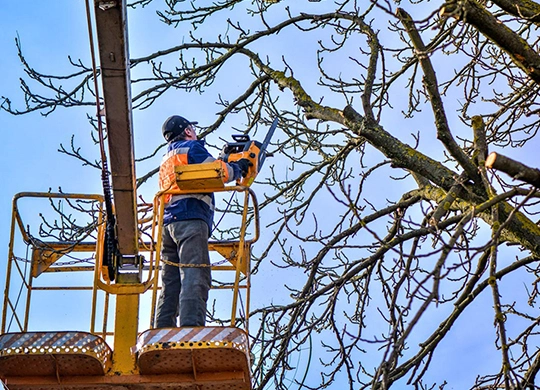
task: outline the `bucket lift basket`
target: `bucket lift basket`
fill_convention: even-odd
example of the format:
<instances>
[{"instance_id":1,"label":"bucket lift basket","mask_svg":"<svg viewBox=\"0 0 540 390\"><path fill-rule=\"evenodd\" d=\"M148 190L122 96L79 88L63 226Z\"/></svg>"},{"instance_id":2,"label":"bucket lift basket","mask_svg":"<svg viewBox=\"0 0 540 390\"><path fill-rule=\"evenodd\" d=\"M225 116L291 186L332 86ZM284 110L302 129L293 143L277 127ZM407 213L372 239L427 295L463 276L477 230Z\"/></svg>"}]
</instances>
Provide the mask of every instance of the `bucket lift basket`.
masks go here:
<instances>
[{"instance_id":1,"label":"bucket lift basket","mask_svg":"<svg viewBox=\"0 0 540 390\"><path fill-rule=\"evenodd\" d=\"M259 233L257 200L250 188L235 186L222 187L212 188L207 192L233 191L244 195L239 240L210 242L208 249L221 255L227 263L213 266L214 271L233 271L233 282L219 288L230 288L233 294L230 326L214 326L190 328L149 329L136 335L136 340L127 352L117 353L116 348L117 339L122 338L122 326L114 325L116 333L107 328L110 308L109 301L116 299L116 322L138 321L138 314L121 302L132 302L134 297L145 294L151 296L150 325L153 321L159 286L160 248L161 221L163 216L164 198L171 191L157 194L154 202L154 215L152 219L152 239L148 242L141 242L141 251L147 251L149 261L145 268L146 279L139 284L121 285L107 282L101 275L101 257L104 233L104 220L98 220L96 226L96 242L48 242L37 240L30 236L21 215L19 202L23 199L32 198L93 201L102 206L102 196L58 193L20 193L14 199L0 342L0 377L10 390L37 389L140 389L251 390L249 342L247 332L249 309L250 272L250 245L258 239ZM83 331L59 330L35 331L37 321L31 318L31 299L38 290L50 291L59 289L67 295L69 290L89 290L92 295L90 328ZM38 286L35 282L40 276L52 273L87 271L94 276L92 286L52 287ZM95 263L91 265L59 265L61 256L78 252L95 252ZM27 268L15 254L16 248L14 242L17 235L32 249L30 257L22 261L31 265ZM24 288L24 310L18 310L13 285L13 275L18 275ZM238 317L240 290L246 291L243 317ZM122 360L134 365L133 369L121 371L126 365L118 365ZM254 226L249 238L246 227L250 219ZM197 187L181 191L207 191ZM109 339L114 339L115 348L109 346ZM97 308L100 301L103 308L103 315ZM11 331L10 324L17 328L15 332ZM103 318L103 325L96 324Z\"/></svg>"}]
</instances>

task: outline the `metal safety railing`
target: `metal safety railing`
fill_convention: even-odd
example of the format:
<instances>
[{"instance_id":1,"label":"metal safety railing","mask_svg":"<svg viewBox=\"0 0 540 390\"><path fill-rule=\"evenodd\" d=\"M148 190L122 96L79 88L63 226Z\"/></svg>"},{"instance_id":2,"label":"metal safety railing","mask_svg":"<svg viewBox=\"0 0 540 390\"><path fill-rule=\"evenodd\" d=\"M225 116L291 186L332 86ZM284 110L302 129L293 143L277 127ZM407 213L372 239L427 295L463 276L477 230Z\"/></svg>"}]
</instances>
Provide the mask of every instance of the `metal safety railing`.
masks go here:
<instances>
[{"instance_id":1,"label":"metal safety railing","mask_svg":"<svg viewBox=\"0 0 540 390\"><path fill-rule=\"evenodd\" d=\"M89 329L93 333L100 334L96 330L98 288L92 281L95 277L83 278L85 283L66 285L36 285L35 280L41 275L52 273L58 275L68 272L89 272L91 276L95 271L95 258L93 254L100 252L100 240L87 241L100 235L103 228L102 211L103 197L98 195L28 192L16 194L13 200L12 207L10 238L8 248L7 266L1 327L1 332L5 333L12 330L12 325L16 326L15 331L27 332L29 328L31 305L33 293L37 291L91 291L91 300L88 307L91 312ZM92 213L91 220L85 227L89 230L94 230L95 234L89 231L82 235L85 239L65 240L51 240L51 238L57 238L63 234L60 230L68 227L61 224L67 224L66 220L73 217L67 214L78 208L81 213ZM35 205L28 207L31 211L29 218L23 218L24 209L21 205L22 200L45 200L49 206L45 208L52 211L57 215L47 222L46 210L37 211ZM36 223L47 224L50 229L58 231L58 236L48 233L38 227L36 232L31 231L30 226ZM103 317L106 322L109 297L106 293L103 300L104 312ZM69 256L70 261L58 262L64 256ZM86 258L72 256L76 253L81 255L86 253ZM64 210L65 205L72 205L72 210ZM104 325L101 333L107 333ZM17 255L24 251L26 255ZM68 282L73 282L75 278L71 278ZM48 240L42 236L48 236Z\"/></svg>"},{"instance_id":2,"label":"metal safety railing","mask_svg":"<svg viewBox=\"0 0 540 390\"><path fill-rule=\"evenodd\" d=\"M102 261L105 236L105 215L102 196L58 193L21 193L14 196L0 339L0 375L25 389L27 377L42 385L53 383L50 388L63 388L63 382L82 376L93 385L115 385L118 378L139 383L143 376L149 375L141 388L153 388L155 382L232 383L240 389L250 389L248 328L249 324L251 246L260 236L258 204L254 193L250 188L239 186L225 186L221 188L166 191L157 194L151 207L152 217L138 220L140 231L151 230L144 242L139 238L141 251L147 256L140 279L127 278L128 283L106 280L106 269ZM224 258L211 266L213 274L227 273L228 281L214 277L213 289L232 292L231 302L230 327L226 314L210 323L208 327L168 329L165 333L153 328L157 298L160 289L159 270L163 262L160 251L166 195L231 191L236 197L234 211L239 221L230 239L209 242L209 250ZM140 333L140 314L143 309L149 312L149 330ZM22 207L28 200L47 202L48 213L39 211L40 207ZM90 325L84 330L79 327L82 318L89 314ZM53 312L70 304L70 308L64 315L54 316ZM71 212L79 212L89 220L81 222ZM144 308L140 304L141 297L150 301ZM219 296L219 307L227 305ZM90 292L90 299L85 295L86 303L80 296ZM162 373L174 375L163 378Z\"/></svg>"},{"instance_id":3,"label":"metal safety railing","mask_svg":"<svg viewBox=\"0 0 540 390\"><path fill-rule=\"evenodd\" d=\"M213 271L222 271L234 273L233 282L218 286L212 286L213 289L232 290L230 324L235 327L239 322L240 291L244 290L246 294L245 300L242 305L244 316L243 320L247 331L249 320L250 290L251 284L250 266L251 256L251 245L259 239L260 233L258 204L255 194L250 188L241 186L223 186L222 188L178 190L171 190L158 193L154 199L154 217L152 223L152 235L155 245L152 253L155 257L155 265L158 269L162 261L160 251L155 248L161 248L161 242L165 201L167 195L212 193L229 192L236 192L243 195L238 239L222 241L209 241L209 251L219 253L228 264L221 262L215 263L210 266ZM159 275L155 272L153 281L152 308L152 327L155 314L159 282ZM248 221L253 221L253 231L248 233Z\"/></svg>"},{"instance_id":4,"label":"metal safety railing","mask_svg":"<svg viewBox=\"0 0 540 390\"><path fill-rule=\"evenodd\" d=\"M30 330L31 320L32 298L37 291L48 292L61 292L61 297L51 295L46 301L60 306L68 293L79 291L89 291L92 299L87 303L90 314L89 332L105 338L114 334L110 329L111 312L111 295L143 294L147 292L151 295L149 327L153 327L157 298L160 288L159 269L163 263L160 252L163 214L165 205L164 197L169 194L190 193L185 191L163 191L154 197L153 214L146 222L151 224L150 240L141 243L141 248L147 256L144 268L145 278L138 284L114 284L103 279L102 258L105 230L102 195L28 192L20 193L13 198L13 204L1 327L1 333L13 331L26 332ZM240 323L239 311L243 311L242 320L247 331L249 316L250 292L250 267L251 245L258 240L260 233L257 198L252 190L241 186L229 186L205 191L197 188L197 193L210 192L234 192L244 196L241 200L240 223L237 239L222 241L209 241L209 250L222 256L223 260L212 264L212 270L217 273L226 272L233 275L232 281L214 285L213 290L232 290L230 323L233 327ZM57 202L93 204L90 208L94 215L84 240L52 240L48 237L40 237L39 228L29 228L37 222L44 223L46 216L33 205L27 205L34 213L25 219L23 202L37 199L44 200L50 205ZM37 284L35 279L46 275L71 275L67 278L55 278L70 284ZM56 212L62 213L57 206L52 205ZM241 291L245 291L245 300L241 296ZM70 276L83 274L90 276ZM248 230L249 220L252 227ZM76 302L80 308L82 302Z\"/></svg>"}]
</instances>

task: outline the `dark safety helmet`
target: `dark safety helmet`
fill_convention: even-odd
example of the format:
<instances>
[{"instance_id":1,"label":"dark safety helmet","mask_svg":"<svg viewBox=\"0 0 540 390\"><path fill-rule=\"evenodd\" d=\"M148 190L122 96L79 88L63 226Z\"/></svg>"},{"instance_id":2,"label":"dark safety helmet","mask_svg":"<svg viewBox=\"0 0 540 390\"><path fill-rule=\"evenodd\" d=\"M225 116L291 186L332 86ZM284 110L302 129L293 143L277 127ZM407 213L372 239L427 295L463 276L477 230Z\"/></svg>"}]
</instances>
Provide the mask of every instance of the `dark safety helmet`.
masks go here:
<instances>
[{"instance_id":1,"label":"dark safety helmet","mask_svg":"<svg viewBox=\"0 0 540 390\"><path fill-rule=\"evenodd\" d=\"M192 122L181 116L173 115L167 119L164 123L162 127L162 132L164 137L167 142L171 141L178 136L182 135L186 129L191 125L197 124L199 122Z\"/></svg>"}]
</instances>

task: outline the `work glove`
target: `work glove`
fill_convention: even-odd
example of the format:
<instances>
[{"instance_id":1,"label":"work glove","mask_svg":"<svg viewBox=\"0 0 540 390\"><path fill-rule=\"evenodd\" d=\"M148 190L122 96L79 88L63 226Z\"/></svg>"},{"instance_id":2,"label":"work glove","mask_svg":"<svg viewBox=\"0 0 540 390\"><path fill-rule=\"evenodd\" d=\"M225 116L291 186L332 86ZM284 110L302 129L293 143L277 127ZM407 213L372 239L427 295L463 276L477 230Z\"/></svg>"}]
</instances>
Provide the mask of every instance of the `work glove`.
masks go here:
<instances>
[{"instance_id":1,"label":"work glove","mask_svg":"<svg viewBox=\"0 0 540 390\"><path fill-rule=\"evenodd\" d=\"M249 167L253 164L247 159L243 158L235 162L237 164L241 171L242 175L242 177L246 177L249 170Z\"/></svg>"}]
</instances>

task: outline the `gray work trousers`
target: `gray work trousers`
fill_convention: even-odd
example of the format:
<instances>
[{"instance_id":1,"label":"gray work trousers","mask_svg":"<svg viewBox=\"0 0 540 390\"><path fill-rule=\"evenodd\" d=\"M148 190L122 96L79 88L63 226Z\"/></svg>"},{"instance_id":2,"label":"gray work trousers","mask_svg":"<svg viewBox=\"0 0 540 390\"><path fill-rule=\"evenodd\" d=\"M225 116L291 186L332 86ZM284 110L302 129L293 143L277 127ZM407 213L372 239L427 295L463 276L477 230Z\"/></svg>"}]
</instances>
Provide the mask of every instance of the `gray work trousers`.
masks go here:
<instances>
[{"instance_id":1,"label":"gray work trousers","mask_svg":"<svg viewBox=\"0 0 540 390\"><path fill-rule=\"evenodd\" d=\"M157 307L156 328L177 327L177 319L180 315L180 326L205 326L206 306L211 285L211 271L209 267L195 267L199 265L210 265L208 249L208 226L203 220L193 219L169 223L163 228L162 243L162 258L168 261L187 265L186 268L163 264L161 276L162 280L162 288Z\"/></svg>"}]
</instances>

